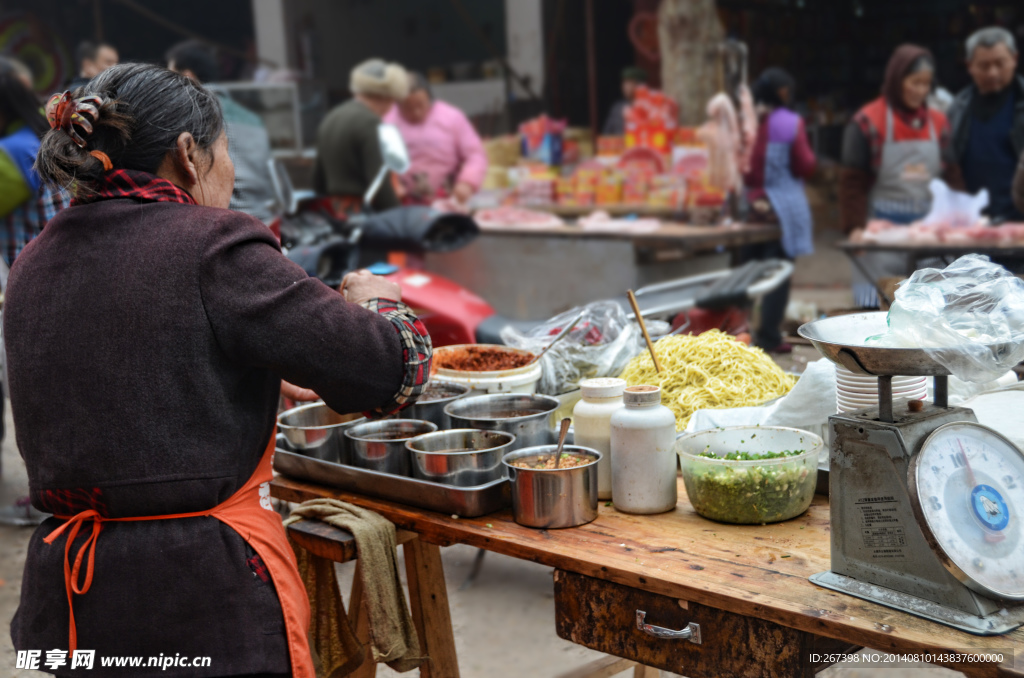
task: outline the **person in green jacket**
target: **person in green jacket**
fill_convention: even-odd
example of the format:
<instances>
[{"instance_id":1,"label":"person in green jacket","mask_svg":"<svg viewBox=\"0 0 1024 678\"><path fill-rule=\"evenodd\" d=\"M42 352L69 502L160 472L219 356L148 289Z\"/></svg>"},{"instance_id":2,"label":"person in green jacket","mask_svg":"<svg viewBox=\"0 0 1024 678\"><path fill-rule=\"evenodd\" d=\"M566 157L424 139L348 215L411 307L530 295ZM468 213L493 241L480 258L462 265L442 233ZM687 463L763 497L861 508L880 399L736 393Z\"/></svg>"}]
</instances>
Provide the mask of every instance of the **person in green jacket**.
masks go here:
<instances>
[{"instance_id":1,"label":"person in green jacket","mask_svg":"<svg viewBox=\"0 0 1024 678\"><path fill-rule=\"evenodd\" d=\"M356 66L350 74L350 88L353 98L331 110L320 124L317 141L317 158L314 170L314 188L318 194L332 197L335 212L349 213L361 210L363 197L383 165L377 130L384 116L398 100L404 99L408 93L409 79L403 66L378 59L370 59ZM371 206L377 211L399 206L399 198L391 181L384 181Z\"/></svg>"}]
</instances>

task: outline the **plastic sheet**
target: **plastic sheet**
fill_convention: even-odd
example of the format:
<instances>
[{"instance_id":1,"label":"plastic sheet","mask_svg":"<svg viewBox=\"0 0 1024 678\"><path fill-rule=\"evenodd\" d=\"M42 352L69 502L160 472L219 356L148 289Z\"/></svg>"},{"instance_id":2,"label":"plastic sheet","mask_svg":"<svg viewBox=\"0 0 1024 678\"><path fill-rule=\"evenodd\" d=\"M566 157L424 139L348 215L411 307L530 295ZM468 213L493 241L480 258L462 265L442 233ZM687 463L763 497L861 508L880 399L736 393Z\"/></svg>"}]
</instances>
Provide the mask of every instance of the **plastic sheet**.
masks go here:
<instances>
[{"instance_id":1,"label":"plastic sheet","mask_svg":"<svg viewBox=\"0 0 1024 678\"><path fill-rule=\"evenodd\" d=\"M506 345L527 350L536 353L544 349L561 330L582 312L583 316L572 331L541 358L543 373L537 392L549 395L558 395L577 388L581 380L602 377L617 377L625 368L628 363L642 348L642 338L636 325L629 321L623 309L614 301L598 301L560 314L524 333L509 325L501 331L501 336Z\"/></svg>"},{"instance_id":2,"label":"plastic sheet","mask_svg":"<svg viewBox=\"0 0 1024 678\"><path fill-rule=\"evenodd\" d=\"M986 256L971 254L960 258L942 270L931 268L919 270L897 289L895 301L888 315L889 332L867 340L873 345L891 347L919 347L958 378L971 382L985 382L997 379L1024 359L1024 283L1001 266L991 263Z\"/></svg>"}]
</instances>

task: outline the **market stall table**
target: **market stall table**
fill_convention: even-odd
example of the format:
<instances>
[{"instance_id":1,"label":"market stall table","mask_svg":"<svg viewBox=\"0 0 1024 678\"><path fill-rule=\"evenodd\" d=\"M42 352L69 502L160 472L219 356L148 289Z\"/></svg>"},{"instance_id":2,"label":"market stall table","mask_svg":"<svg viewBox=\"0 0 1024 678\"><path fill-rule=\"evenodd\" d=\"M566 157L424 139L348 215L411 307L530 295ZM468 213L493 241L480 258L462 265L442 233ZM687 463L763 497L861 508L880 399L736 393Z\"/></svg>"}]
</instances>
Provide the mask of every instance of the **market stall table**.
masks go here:
<instances>
[{"instance_id":1,"label":"market stall table","mask_svg":"<svg viewBox=\"0 0 1024 678\"><path fill-rule=\"evenodd\" d=\"M462 250L446 253L429 253L426 258L427 269L449 278L484 298L502 315L517 320L537 320L550 317L574 306L621 295L624 290L736 266L743 246L775 241L781 237L779 227L757 225L701 226L666 222L653 231L641 232L585 229L575 225L549 226L511 225L482 228L480 237Z\"/></svg>"},{"instance_id":2,"label":"market stall table","mask_svg":"<svg viewBox=\"0 0 1024 678\"><path fill-rule=\"evenodd\" d=\"M880 298L887 304L891 304L891 300L878 277L866 267L861 258L862 254L881 252L901 254L906 258L905 275L908 276L921 267L923 261L937 259L941 261L941 267L947 266L961 256L972 253L986 255L1004 265L1024 263L1024 241L1004 244L988 242L947 244L943 243L896 243L856 242L845 240L836 245L851 261L854 266L869 280L873 281Z\"/></svg>"},{"instance_id":3,"label":"market stall table","mask_svg":"<svg viewBox=\"0 0 1024 678\"><path fill-rule=\"evenodd\" d=\"M919 659L962 671L969 677L1024 676L1024 656L1014 659L1013 652L1024 650L1024 628L1003 636L975 636L898 611L818 587L808 580L809 575L830 569L828 500L817 496L807 513L790 521L764 526L737 526L714 523L696 515L689 503L681 480L676 510L653 516L626 515L602 504L597 520L582 527L560 530L536 530L517 525L508 510L473 519L461 519L280 476L271 485L272 496L295 503L323 497L340 499L376 511L404 529L418 533L422 541L442 546L461 543L555 567L556 630L561 637L600 651L695 678L703 676L811 676L861 646L896 655L933 655ZM700 645L684 639L667 639L639 631L637 621L642 610L646 624L676 630L699 625ZM1002 654L1000 661L981 661L987 654ZM971 656L948 657L954 650Z\"/></svg>"}]
</instances>

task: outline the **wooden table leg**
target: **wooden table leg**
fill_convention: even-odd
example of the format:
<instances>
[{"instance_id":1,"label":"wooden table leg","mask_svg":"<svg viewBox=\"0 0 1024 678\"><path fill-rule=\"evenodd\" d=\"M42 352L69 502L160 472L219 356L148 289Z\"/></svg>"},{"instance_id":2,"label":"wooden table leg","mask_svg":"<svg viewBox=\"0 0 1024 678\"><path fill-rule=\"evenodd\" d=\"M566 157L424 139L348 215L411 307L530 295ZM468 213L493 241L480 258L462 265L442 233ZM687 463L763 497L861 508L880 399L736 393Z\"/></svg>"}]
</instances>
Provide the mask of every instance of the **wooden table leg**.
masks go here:
<instances>
[{"instance_id":1,"label":"wooden table leg","mask_svg":"<svg viewBox=\"0 0 1024 678\"><path fill-rule=\"evenodd\" d=\"M411 605L411 612L421 643L421 652L430 658L420 668L421 678L459 678L459 673L447 593L439 546L424 543L421 539L415 539L403 545Z\"/></svg>"},{"instance_id":2,"label":"wooden table leg","mask_svg":"<svg viewBox=\"0 0 1024 678\"><path fill-rule=\"evenodd\" d=\"M355 620L354 631L357 639L364 646L364 654L363 663L350 674L350 678L373 678L376 674L376 664L373 660L372 651L370 645L370 638L368 610L364 600L360 568L361 566L357 560L356 568L353 579L348 614L349 618Z\"/></svg>"}]
</instances>

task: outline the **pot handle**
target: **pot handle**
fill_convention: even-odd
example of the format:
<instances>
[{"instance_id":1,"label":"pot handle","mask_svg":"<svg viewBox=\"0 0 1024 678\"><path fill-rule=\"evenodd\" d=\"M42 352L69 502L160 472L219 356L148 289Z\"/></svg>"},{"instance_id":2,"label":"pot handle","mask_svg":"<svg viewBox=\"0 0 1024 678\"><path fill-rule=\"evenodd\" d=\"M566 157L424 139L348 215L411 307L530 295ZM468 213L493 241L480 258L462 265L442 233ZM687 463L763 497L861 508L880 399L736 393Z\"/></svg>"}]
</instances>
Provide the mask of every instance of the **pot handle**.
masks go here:
<instances>
[{"instance_id":1,"label":"pot handle","mask_svg":"<svg viewBox=\"0 0 1024 678\"><path fill-rule=\"evenodd\" d=\"M637 628L645 634L659 638L666 639L682 639L689 640L691 643L700 645L702 642L699 624L691 622L683 630L673 630L645 623L646 611L636 610L636 617Z\"/></svg>"},{"instance_id":2,"label":"pot handle","mask_svg":"<svg viewBox=\"0 0 1024 678\"><path fill-rule=\"evenodd\" d=\"M514 483L516 478L517 467L510 464L506 464L508 475L509 480Z\"/></svg>"}]
</instances>

